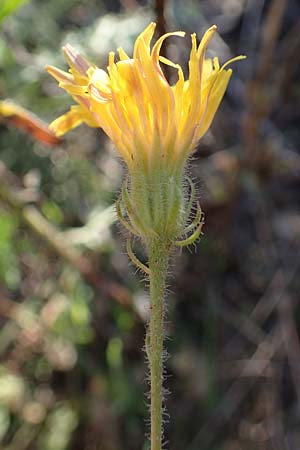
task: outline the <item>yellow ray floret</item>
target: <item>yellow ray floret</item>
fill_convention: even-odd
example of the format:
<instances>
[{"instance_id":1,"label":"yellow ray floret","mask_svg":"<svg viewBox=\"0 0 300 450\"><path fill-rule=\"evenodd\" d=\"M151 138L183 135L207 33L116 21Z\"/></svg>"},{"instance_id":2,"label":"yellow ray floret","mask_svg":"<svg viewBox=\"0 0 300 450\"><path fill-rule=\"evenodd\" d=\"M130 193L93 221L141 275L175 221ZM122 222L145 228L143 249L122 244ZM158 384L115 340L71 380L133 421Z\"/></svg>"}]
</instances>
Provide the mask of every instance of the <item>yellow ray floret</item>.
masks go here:
<instances>
[{"instance_id":1,"label":"yellow ray floret","mask_svg":"<svg viewBox=\"0 0 300 450\"><path fill-rule=\"evenodd\" d=\"M58 81L60 86L70 94L78 104L51 124L52 130L60 136L83 122L93 127L101 127L114 143L118 151L130 168L137 163L149 167L154 164L161 158L173 164L180 161L182 165L194 150L196 144L209 128L227 87L232 71L226 68L228 63L244 58L244 55L234 58L220 68L217 56L213 59L205 59L205 51L216 29L215 25L207 30L198 46L196 35L192 35L192 45L190 54L188 79L184 79L182 67L159 55L164 40L170 36L184 36L183 32L167 33L157 40L152 49L150 45L155 31L155 23L151 23L138 37L134 46L133 58L129 57L122 48L118 48L119 59L116 63L114 52L110 53L107 72L91 64L68 45L63 49L70 68L68 73L48 65L47 70ZM178 80L174 85L170 85L163 73L161 63L174 67L178 72Z\"/></svg>"}]
</instances>

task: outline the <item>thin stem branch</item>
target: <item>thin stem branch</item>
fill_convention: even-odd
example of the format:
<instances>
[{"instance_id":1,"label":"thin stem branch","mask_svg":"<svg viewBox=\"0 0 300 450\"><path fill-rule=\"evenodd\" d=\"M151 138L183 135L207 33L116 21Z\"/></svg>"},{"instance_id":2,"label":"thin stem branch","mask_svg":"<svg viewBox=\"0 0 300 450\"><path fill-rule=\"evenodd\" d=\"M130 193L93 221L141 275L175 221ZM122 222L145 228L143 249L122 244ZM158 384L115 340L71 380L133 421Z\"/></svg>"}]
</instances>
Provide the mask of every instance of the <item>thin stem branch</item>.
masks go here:
<instances>
[{"instance_id":1,"label":"thin stem branch","mask_svg":"<svg viewBox=\"0 0 300 450\"><path fill-rule=\"evenodd\" d=\"M72 267L76 268L88 283L98 292L104 293L132 311L138 323L141 319L136 311L131 297L126 289L118 283L107 280L100 272L98 267L95 268L95 261L90 259L77 248L68 240L67 232L61 232L58 228L48 221L34 205L28 205L23 200L22 190L15 187L18 183L18 179L0 162L0 201L11 208L32 233L42 239L50 249L56 253L61 258L69 263Z\"/></svg>"},{"instance_id":2,"label":"thin stem branch","mask_svg":"<svg viewBox=\"0 0 300 450\"><path fill-rule=\"evenodd\" d=\"M150 284L150 318L148 336L148 357L150 369L150 375L151 385L150 389L151 409L151 450L161 450L163 433L162 419L163 407L163 342L164 332L163 328L164 316L164 298L169 256L169 246L162 239L153 239L148 245L149 254Z\"/></svg>"}]
</instances>

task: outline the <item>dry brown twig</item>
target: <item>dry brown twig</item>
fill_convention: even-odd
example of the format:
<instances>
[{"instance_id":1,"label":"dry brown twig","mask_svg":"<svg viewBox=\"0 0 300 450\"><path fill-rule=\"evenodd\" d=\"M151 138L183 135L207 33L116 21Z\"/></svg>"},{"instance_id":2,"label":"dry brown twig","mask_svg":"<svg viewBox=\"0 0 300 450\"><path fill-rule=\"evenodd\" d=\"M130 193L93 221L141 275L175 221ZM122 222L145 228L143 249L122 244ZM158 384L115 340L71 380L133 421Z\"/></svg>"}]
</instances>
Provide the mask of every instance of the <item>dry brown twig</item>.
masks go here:
<instances>
[{"instance_id":1,"label":"dry brown twig","mask_svg":"<svg viewBox=\"0 0 300 450\"><path fill-rule=\"evenodd\" d=\"M22 201L21 189L11 188L11 182L16 182L15 178L2 163L0 169L0 197L1 201L14 210L19 216L21 220L34 235L42 239L51 250L77 270L91 286L103 295L111 298L132 311L139 322L141 319L136 310L129 292L122 286L118 283L106 280L104 276L96 265L69 242L66 234L63 233L47 220L34 205L28 205Z\"/></svg>"},{"instance_id":2,"label":"dry brown twig","mask_svg":"<svg viewBox=\"0 0 300 450\"><path fill-rule=\"evenodd\" d=\"M246 161L252 166L259 168L262 163L264 168L268 161L264 161L266 154L262 150L263 145L259 135L259 123L269 116L275 97L277 96L278 90L269 87L275 81L270 79L270 75L274 59L275 51L282 22L285 9L287 4L287 0L273 0L269 8L265 25L262 34L262 43L258 59L259 63L254 78L248 82L247 93L247 102L249 109L246 117L244 121L244 136L246 151Z\"/></svg>"}]
</instances>

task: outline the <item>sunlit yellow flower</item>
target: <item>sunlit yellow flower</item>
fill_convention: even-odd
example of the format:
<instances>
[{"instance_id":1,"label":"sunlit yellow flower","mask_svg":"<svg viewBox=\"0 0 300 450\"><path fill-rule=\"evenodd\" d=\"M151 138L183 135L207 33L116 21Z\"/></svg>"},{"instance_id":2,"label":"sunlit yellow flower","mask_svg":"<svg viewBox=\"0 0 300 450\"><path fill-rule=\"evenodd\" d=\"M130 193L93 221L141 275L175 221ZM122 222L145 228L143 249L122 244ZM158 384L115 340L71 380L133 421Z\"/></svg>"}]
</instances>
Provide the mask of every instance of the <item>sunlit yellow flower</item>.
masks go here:
<instances>
[{"instance_id":1,"label":"sunlit yellow flower","mask_svg":"<svg viewBox=\"0 0 300 450\"><path fill-rule=\"evenodd\" d=\"M117 149L129 166L135 158L144 157L149 163L163 152L166 158L186 158L194 150L195 145L208 129L223 96L232 72L232 69L225 69L228 63L241 58L235 58L220 68L218 58L208 59L204 57L206 48L217 28L213 25L205 34L197 48L196 35L192 34L192 46L189 63L189 77L185 82L181 66L159 55L163 41L170 36L184 36L183 32L168 33L158 39L151 50L150 45L155 29L155 23L151 23L138 37L135 44L133 58L129 57L122 48L118 49L119 61L115 63L115 54L110 52L107 72L90 64L69 45L65 46L64 51L70 67L70 74L49 65L46 70L59 81L59 85L74 97L79 105L73 106L70 111L53 122L52 129L60 136L83 122L94 127L101 127L115 144ZM163 73L160 62L175 67L178 71L178 81L174 86L170 86Z\"/></svg>"},{"instance_id":2,"label":"sunlit yellow flower","mask_svg":"<svg viewBox=\"0 0 300 450\"><path fill-rule=\"evenodd\" d=\"M70 67L69 73L48 65L47 71L59 81L59 86L66 90L78 104L65 114L54 121L50 127L59 137L83 122L93 127L101 127L114 143L117 150L128 166L130 178L130 194L134 197L135 184L138 192L131 201L138 211L142 210L146 197L151 204L142 214L147 217L148 227L160 233L168 227L170 223L178 220L172 209L175 201L177 213L182 216L184 209L184 201L182 193L182 179L185 162L194 150L198 141L208 130L226 89L232 70L226 68L230 62L244 58L241 56L234 58L221 67L217 57L205 60L205 51L216 29L215 25L207 30L198 46L195 33L191 37L192 43L189 62L189 77L185 80L181 66L159 55L164 40L170 36L184 36L184 32L174 32L165 34L156 41L151 50L150 46L155 30L155 23L151 23L138 37L134 46L133 58L129 57L122 48L118 49L118 61L116 62L114 53L110 52L107 72L89 63L69 45L63 48ZM178 70L178 80L174 85L170 85L163 72L161 63L171 66ZM157 201L164 207L165 217L157 212ZM180 231L181 227L177 224L171 233L173 237ZM145 191L141 193L141 184ZM173 212L167 213L170 208Z\"/></svg>"}]
</instances>

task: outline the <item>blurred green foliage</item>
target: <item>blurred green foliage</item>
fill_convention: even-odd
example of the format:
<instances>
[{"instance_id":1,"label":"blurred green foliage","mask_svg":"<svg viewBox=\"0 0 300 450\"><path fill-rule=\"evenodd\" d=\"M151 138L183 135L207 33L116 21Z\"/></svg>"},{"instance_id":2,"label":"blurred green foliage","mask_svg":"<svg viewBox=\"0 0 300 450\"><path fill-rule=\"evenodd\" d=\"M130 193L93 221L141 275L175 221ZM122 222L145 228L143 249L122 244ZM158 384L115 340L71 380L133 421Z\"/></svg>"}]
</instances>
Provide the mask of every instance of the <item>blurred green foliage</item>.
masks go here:
<instances>
[{"instance_id":1,"label":"blurred green foliage","mask_svg":"<svg viewBox=\"0 0 300 450\"><path fill-rule=\"evenodd\" d=\"M15 240L17 231L18 223L17 217L3 210L0 213L0 279L6 284L9 289L16 289L20 282L20 278L19 263L17 255L16 242Z\"/></svg>"},{"instance_id":2,"label":"blurred green foliage","mask_svg":"<svg viewBox=\"0 0 300 450\"><path fill-rule=\"evenodd\" d=\"M23 4L27 2L29 0L1 0L0 3L0 22L4 20L4 18L10 15L18 8Z\"/></svg>"},{"instance_id":3,"label":"blurred green foliage","mask_svg":"<svg viewBox=\"0 0 300 450\"><path fill-rule=\"evenodd\" d=\"M143 443L142 418L145 414L143 387L144 368L124 360L124 343L137 325L132 312L117 302L109 304L104 293L90 285L74 267L57 256L50 241L45 240L24 223L21 211L0 202L0 312L3 316L0 334L0 350L5 362L0 371L0 447L6 450L38 449L53 450L83 449L95 445L104 448L120 448L118 417L125 416L126 440L133 436ZM115 219L109 209L113 202L120 185L122 169L116 160L102 134L93 130L76 130L63 145L51 148L34 141L12 126L0 123L0 158L12 177L13 191L24 192L24 205L34 203L55 232L58 227L66 231L65 242L72 247L71 240L77 246L79 257L84 251L102 252L102 262L98 269L111 278L114 245L109 227ZM60 49L65 40L69 40L90 55L105 60L108 50L120 44L120 32L128 41L123 43L129 50L135 37L148 19L142 16L142 10L122 15L117 4L109 12L105 3L90 1L83 3L77 0L45 2L33 0L15 12L21 1L0 2L0 20L6 16L0 36L0 91L2 99L9 98L49 121L67 108L71 101L59 91L44 69L45 64L65 65ZM139 344L142 348L143 323L138 326ZM138 349L137 360L144 360ZM117 269L123 279L122 266ZM141 286L132 282L138 292ZM104 35L95 38L105 28ZM93 277L97 277L96 265Z\"/></svg>"},{"instance_id":4,"label":"blurred green foliage","mask_svg":"<svg viewBox=\"0 0 300 450\"><path fill-rule=\"evenodd\" d=\"M235 54L249 52L245 68L235 68L228 94L216 118L213 131L204 138L191 175L201 183L198 192L207 220L199 250L175 255L168 299L167 348L172 357L167 360L166 384L172 393L167 399L172 421L165 426L173 449L200 450L272 449L277 436L268 439L268 430L286 429L299 440L300 423L294 394L295 386L286 367L289 357L271 340L282 324L278 310L273 310L263 319L252 319L253 308L262 301L271 302L278 293L291 294L294 310L290 317L299 328L299 278L295 276L288 292L278 281L275 291L268 291L274 273L297 275L299 244L299 158L290 149L299 148L299 88L297 40L289 21L294 17L295 2L290 2L284 26L284 44L278 52L281 69L273 85L267 79L265 92L253 86L246 91L244 84L256 70L251 54L260 44L257 3L222 0L213 2L173 0L167 3L168 28L201 33L207 25L216 22L223 31L213 43L222 61ZM148 300L144 284L128 262L123 243L123 232L115 225L114 202L119 191L124 171L104 133L83 126L73 131L57 146L47 147L0 118L0 450L146 450L147 366L143 349ZM131 54L135 38L148 22L155 19L154 2L143 1L73 0L0 0L0 99L10 98L48 122L67 110L72 101L60 91L43 68L48 63L67 69L60 47L68 41L101 67L106 68L108 52L121 46ZM257 348L262 359L270 357L273 377L260 372L256 378L243 369L255 358ZM253 144L261 161L247 142L246 115L255 112L255 97L264 108L253 118L259 131ZM183 39L170 42L168 50L175 61L187 61L190 42ZM38 213L38 224L30 221L30 206ZM6 187L15 202L8 201L2 187ZM273 356L262 352L266 349L275 348ZM264 18L268 7L259 10ZM270 409L262 414L265 403Z\"/></svg>"}]
</instances>

